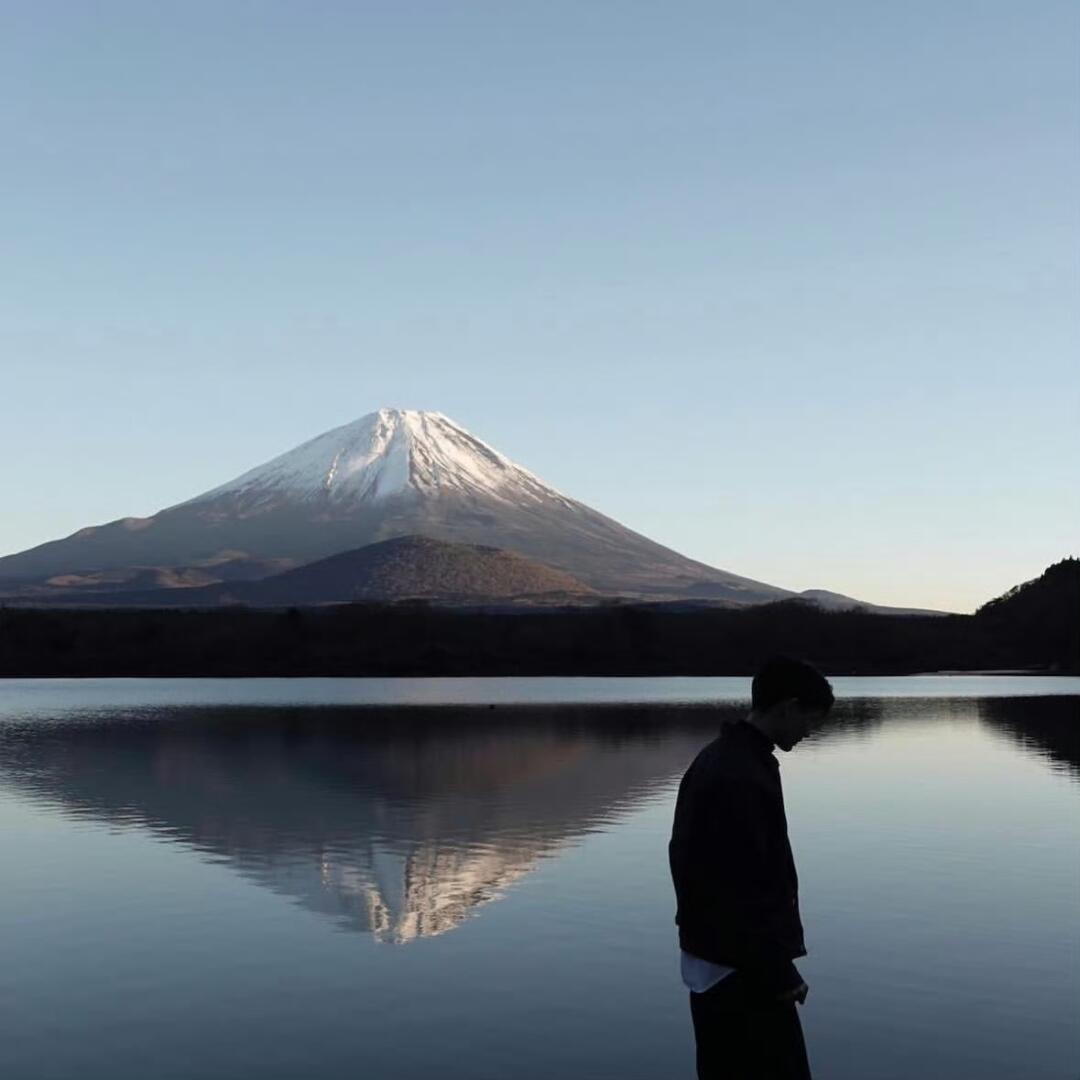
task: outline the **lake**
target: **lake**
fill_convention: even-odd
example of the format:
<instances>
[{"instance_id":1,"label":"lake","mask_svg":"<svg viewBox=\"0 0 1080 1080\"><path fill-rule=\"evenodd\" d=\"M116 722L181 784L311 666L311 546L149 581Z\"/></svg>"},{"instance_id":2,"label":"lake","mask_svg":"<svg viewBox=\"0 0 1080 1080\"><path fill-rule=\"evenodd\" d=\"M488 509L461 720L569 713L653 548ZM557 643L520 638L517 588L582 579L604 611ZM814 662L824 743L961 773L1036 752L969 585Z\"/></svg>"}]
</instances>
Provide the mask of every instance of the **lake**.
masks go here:
<instances>
[{"instance_id":1,"label":"lake","mask_svg":"<svg viewBox=\"0 0 1080 1080\"><path fill-rule=\"evenodd\" d=\"M693 1046L686 994L681 985L665 848L680 774L725 718L744 711L750 681L741 679L10 680L0 684L0 1030L0 1072L7 1080L273 1078L692 1078ZM801 1014L815 1076L832 1080L939 1078L1077 1080L1080 1070L1080 679L994 676L833 679L839 701L830 722L789 754L779 753L810 956L798 963L812 989Z\"/></svg>"}]
</instances>

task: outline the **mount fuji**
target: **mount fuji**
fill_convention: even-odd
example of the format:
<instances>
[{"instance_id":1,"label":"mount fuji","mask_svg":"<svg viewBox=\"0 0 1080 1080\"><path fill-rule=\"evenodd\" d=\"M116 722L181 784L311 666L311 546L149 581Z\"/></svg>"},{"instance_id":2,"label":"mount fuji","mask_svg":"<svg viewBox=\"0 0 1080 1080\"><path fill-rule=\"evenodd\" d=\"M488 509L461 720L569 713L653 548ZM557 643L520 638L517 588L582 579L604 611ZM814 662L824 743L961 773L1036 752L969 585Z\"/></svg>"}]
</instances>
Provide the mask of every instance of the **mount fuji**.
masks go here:
<instances>
[{"instance_id":1,"label":"mount fuji","mask_svg":"<svg viewBox=\"0 0 1080 1080\"><path fill-rule=\"evenodd\" d=\"M597 593L654 599L708 599L742 606L794 596L791 592L694 561L635 532L550 486L440 413L385 408L323 434L211 490L145 518L124 518L0 559L0 591L9 595L71 596L108 591L117 595L132 589L193 587L225 581L259 579L337 554L396 537L418 536L437 541L502 548L571 575Z\"/></svg>"}]
</instances>

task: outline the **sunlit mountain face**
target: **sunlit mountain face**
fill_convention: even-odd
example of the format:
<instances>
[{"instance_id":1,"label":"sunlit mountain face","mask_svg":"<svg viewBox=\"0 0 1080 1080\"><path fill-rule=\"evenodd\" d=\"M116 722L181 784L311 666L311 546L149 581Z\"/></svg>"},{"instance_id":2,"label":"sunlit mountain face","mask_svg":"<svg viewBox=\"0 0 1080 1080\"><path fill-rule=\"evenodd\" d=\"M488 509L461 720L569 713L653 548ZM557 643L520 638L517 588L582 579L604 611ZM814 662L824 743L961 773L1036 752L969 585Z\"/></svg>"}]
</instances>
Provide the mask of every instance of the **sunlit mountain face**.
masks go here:
<instances>
[{"instance_id":1,"label":"sunlit mountain face","mask_svg":"<svg viewBox=\"0 0 1080 1080\"><path fill-rule=\"evenodd\" d=\"M178 709L104 724L87 718L6 733L0 769L4 779L74 814L151 831L230 865L248 878L383 941L399 943L447 932L510 888L546 858L648 799L674 779L718 726L717 710L686 715L673 733L671 710L609 711L610 726L577 710L503 710L466 715L452 709L368 710Z\"/></svg>"},{"instance_id":2,"label":"sunlit mountain face","mask_svg":"<svg viewBox=\"0 0 1080 1080\"><path fill-rule=\"evenodd\" d=\"M104 593L120 604L131 590L186 590L221 583L267 578L292 568L389 539L412 536L450 543L491 546L535 560L601 593L660 598L705 598L738 605L761 603L793 596L790 591L700 563L647 538L560 491L441 413L383 408L320 435L209 490L145 518L128 517L79 530L75 534L0 559L0 594L55 600Z\"/></svg>"}]
</instances>

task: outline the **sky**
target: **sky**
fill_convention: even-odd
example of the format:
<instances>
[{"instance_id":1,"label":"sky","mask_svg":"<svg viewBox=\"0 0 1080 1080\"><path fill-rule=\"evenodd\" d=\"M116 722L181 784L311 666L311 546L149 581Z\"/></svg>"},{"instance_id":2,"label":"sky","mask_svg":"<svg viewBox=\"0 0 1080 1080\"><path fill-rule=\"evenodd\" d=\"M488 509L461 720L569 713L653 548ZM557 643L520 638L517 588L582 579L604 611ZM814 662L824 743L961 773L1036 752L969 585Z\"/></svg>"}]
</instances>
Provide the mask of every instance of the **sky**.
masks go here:
<instances>
[{"instance_id":1,"label":"sky","mask_svg":"<svg viewBox=\"0 0 1080 1080\"><path fill-rule=\"evenodd\" d=\"M966 611L1080 549L1080 11L1072 1L875 4L860 2L412 2L8 2L0 8L0 403L0 554L15 552L97 522L150 513L208 489L320 432L384 406L441 410L558 488L663 543L718 567L792 589L828 588L874 602Z\"/></svg>"}]
</instances>

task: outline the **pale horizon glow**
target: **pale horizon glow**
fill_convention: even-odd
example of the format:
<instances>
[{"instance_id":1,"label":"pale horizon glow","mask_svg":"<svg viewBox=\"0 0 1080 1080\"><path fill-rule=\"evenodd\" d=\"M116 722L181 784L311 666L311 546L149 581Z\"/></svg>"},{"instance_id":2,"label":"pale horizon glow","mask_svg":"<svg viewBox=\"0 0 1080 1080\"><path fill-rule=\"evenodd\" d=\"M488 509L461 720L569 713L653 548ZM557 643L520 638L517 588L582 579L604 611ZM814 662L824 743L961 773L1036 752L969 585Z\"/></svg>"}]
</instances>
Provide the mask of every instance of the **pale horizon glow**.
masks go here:
<instances>
[{"instance_id":1,"label":"pale horizon glow","mask_svg":"<svg viewBox=\"0 0 1080 1080\"><path fill-rule=\"evenodd\" d=\"M8 106L0 122L7 154L0 213L6 255L0 292L2 555L112 519L148 515L220 484L322 432L385 406L440 411L556 488L679 552L723 569L793 590L824 588L876 603L967 611L1080 549L1080 315L1077 310L1080 175L1078 21L1074 4L916 3L893 10L841 1L784 11L750 3L433 5L401 2L147 6L130 0L39 5L19 0L5 8L0 79Z\"/></svg>"}]
</instances>

